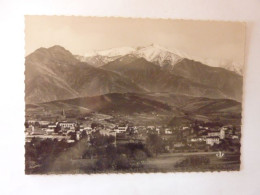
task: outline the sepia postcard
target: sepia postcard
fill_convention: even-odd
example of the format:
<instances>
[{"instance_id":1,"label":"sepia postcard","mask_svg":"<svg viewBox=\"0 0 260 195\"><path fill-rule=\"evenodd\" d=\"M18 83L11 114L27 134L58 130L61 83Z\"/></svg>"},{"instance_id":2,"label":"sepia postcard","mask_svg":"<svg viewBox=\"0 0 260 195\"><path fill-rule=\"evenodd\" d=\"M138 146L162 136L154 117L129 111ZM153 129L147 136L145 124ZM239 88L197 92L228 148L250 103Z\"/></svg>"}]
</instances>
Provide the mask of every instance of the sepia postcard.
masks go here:
<instances>
[{"instance_id":1,"label":"sepia postcard","mask_svg":"<svg viewBox=\"0 0 260 195\"><path fill-rule=\"evenodd\" d=\"M25 16L25 174L73 174L183 172L230 171L239 171L241 163L241 130L244 59L246 24L238 22L160 19L70 16Z\"/></svg>"}]
</instances>

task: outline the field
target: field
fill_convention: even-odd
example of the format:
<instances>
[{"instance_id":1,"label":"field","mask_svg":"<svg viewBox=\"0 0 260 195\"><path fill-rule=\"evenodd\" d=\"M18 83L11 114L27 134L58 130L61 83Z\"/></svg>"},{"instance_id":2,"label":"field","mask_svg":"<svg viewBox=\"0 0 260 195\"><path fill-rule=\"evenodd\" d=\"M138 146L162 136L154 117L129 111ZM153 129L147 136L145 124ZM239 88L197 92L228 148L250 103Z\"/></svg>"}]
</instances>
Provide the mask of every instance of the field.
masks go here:
<instances>
[{"instance_id":1,"label":"field","mask_svg":"<svg viewBox=\"0 0 260 195\"><path fill-rule=\"evenodd\" d=\"M151 172L165 172L172 171L174 172L179 171L183 172L184 171L195 171L197 168L197 171L210 171L231 170L239 170L240 161L239 158L239 154L233 153L229 153L225 154L223 158L217 158L216 155L217 152L201 152L197 153L170 153L158 155L157 157L149 158L144 163L144 170ZM189 157L196 157L201 158L206 157L208 158L210 163L206 165L200 165L193 167L186 166L177 168L175 164L179 163L188 158Z\"/></svg>"},{"instance_id":2,"label":"field","mask_svg":"<svg viewBox=\"0 0 260 195\"><path fill-rule=\"evenodd\" d=\"M234 170L238 171L240 169L240 165L239 154L235 153L226 153L223 158L217 158L216 155L217 152L199 152L195 153L167 153L161 154L157 156L151 157L147 159L142 162L142 166L137 169L125 170L117 170L119 171L111 170L103 171L93 170L98 159L72 159L58 162L56 161L53 168L49 173L58 173L69 174L94 173L92 172L99 173L105 173L109 172L114 173L118 172L122 173L135 172L189 172L200 171L198 172L212 171L229 171ZM198 164L195 166L185 166L179 167L176 165L191 157L196 157L200 159L205 158L209 159L209 164ZM66 166L66 172L62 167Z\"/></svg>"}]
</instances>

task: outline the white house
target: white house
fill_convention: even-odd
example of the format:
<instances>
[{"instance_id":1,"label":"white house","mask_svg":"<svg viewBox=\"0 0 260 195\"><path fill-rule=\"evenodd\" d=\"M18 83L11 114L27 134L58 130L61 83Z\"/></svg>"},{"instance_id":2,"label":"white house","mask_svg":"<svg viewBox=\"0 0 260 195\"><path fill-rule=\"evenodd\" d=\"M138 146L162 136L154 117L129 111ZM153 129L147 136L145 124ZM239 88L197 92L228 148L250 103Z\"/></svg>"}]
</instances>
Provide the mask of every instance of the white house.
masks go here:
<instances>
[{"instance_id":1,"label":"white house","mask_svg":"<svg viewBox=\"0 0 260 195\"><path fill-rule=\"evenodd\" d=\"M181 128L183 129L181 130L185 130L190 128L189 127L185 126Z\"/></svg>"},{"instance_id":2,"label":"white house","mask_svg":"<svg viewBox=\"0 0 260 195\"><path fill-rule=\"evenodd\" d=\"M49 124L48 127L50 129L55 129L57 125L55 124Z\"/></svg>"},{"instance_id":3,"label":"white house","mask_svg":"<svg viewBox=\"0 0 260 195\"><path fill-rule=\"evenodd\" d=\"M79 128L80 131L83 131L84 130L84 126L82 125L80 125Z\"/></svg>"},{"instance_id":4,"label":"white house","mask_svg":"<svg viewBox=\"0 0 260 195\"><path fill-rule=\"evenodd\" d=\"M62 129L63 128L75 129L76 125L76 123L72 122L60 122L59 125Z\"/></svg>"},{"instance_id":5,"label":"white house","mask_svg":"<svg viewBox=\"0 0 260 195\"><path fill-rule=\"evenodd\" d=\"M46 130L45 128L45 132L48 134L50 134L54 133L54 129L48 128Z\"/></svg>"},{"instance_id":6,"label":"white house","mask_svg":"<svg viewBox=\"0 0 260 195\"><path fill-rule=\"evenodd\" d=\"M172 131L170 129L166 128L165 130L165 134L172 134Z\"/></svg>"},{"instance_id":7,"label":"white house","mask_svg":"<svg viewBox=\"0 0 260 195\"><path fill-rule=\"evenodd\" d=\"M185 144L181 142L176 142L178 143L174 143L174 147L177 148L184 147L185 145Z\"/></svg>"},{"instance_id":8,"label":"white house","mask_svg":"<svg viewBox=\"0 0 260 195\"><path fill-rule=\"evenodd\" d=\"M189 141L194 142L201 142L205 141L205 138L201 137L194 137L196 138L191 138L191 140Z\"/></svg>"},{"instance_id":9,"label":"white house","mask_svg":"<svg viewBox=\"0 0 260 195\"><path fill-rule=\"evenodd\" d=\"M76 131L74 130L68 130L66 133L66 135L70 135L68 134L73 133Z\"/></svg>"},{"instance_id":10,"label":"white house","mask_svg":"<svg viewBox=\"0 0 260 195\"><path fill-rule=\"evenodd\" d=\"M76 134L76 140L80 140L81 136L81 132L77 131Z\"/></svg>"},{"instance_id":11,"label":"white house","mask_svg":"<svg viewBox=\"0 0 260 195\"><path fill-rule=\"evenodd\" d=\"M155 129L155 126L147 126L147 129L151 129L151 130Z\"/></svg>"},{"instance_id":12,"label":"white house","mask_svg":"<svg viewBox=\"0 0 260 195\"><path fill-rule=\"evenodd\" d=\"M210 131L209 133L208 131L208 136L211 137L220 137L220 131Z\"/></svg>"},{"instance_id":13,"label":"white house","mask_svg":"<svg viewBox=\"0 0 260 195\"><path fill-rule=\"evenodd\" d=\"M86 131L87 136L88 135L92 133L93 129L90 127L84 127L84 129L82 131ZM81 129L79 130L81 131Z\"/></svg>"},{"instance_id":14,"label":"white house","mask_svg":"<svg viewBox=\"0 0 260 195\"><path fill-rule=\"evenodd\" d=\"M213 137L207 137L206 140L206 144L213 146L215 144L220 144L220 138L216 136L211 136Z\"/></svg>"},{"instance_id":15,"label":"white house","mask_svg":"<svg viewBox=\"0 0 260 195\"><path fill-rule=\"evenodd\" d=\"M101 130L99 130L99 132L101 135L108 136L114 136L115 137L116 136L116 132L108 129L105 130L103 129Z\"/></svg>"},{"instance_id":16,"label":"white house","mask_svg":"<svg viewBox=\"0 0 260 195\"><path fill-rule=\"evenodd\" d=\"M36 122L36 120L28 120L28 122L27 120L28 124L33 124L33 126Z\"/></svg>"},{"instance_id":17,"label":"white house","mask_svg":"<svg viewBox=\"0 0 260 195\"><path fill-rule=\"evenodd\" d=\"M39 121L39 124L42 125L49 125L51 123L48 121Z\"/></svg>"},{"instance_id":18,"label":"white house","mask_svg":"<svg viewBox=\"0 0 260 195\"><path fill-rule=\"evenodd\" d=\"M113 130L116 132L117 133L123 133L127 131L128 127L126 124L126 126L122 125L124 126L118 126L118 128Z\"/></svg>"},{"instance_id":19,"label":"white house","mask_svg":"<svg viewBox=\"0 0 260 195\"><path fill-rule=\"evenodd\" d=\"M225 139L225 130L224 129L220 129L220 137L219 135L220 139Z\"/></svg>"}]
</instances>

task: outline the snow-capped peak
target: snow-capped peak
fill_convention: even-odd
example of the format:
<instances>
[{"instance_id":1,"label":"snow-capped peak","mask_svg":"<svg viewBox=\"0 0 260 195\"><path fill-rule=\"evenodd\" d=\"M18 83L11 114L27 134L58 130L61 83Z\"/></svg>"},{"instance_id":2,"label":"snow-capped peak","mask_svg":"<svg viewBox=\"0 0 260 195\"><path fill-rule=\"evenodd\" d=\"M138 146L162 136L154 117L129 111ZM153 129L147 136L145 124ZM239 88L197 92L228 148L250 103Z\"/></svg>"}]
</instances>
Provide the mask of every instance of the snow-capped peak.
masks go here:
<instances>
[{"instance_id":1,"label":"snow-capped peak","mask_svg":"<svg viewBox=\"0 0 260 195\"><path fill-rule=\"evenodd\" d=\"M185 53L173 48L169 49L161 46L157 44L150 44L150 45L143 47L131 48L133 47L122 47L114 48L103 50L99 50L87 52L84 56L76 56L81 61L87 62L91 65L98 67L115 60L123 56L128 55L132 55L136 57L140 57L144 58L148 61L158 65L162 67L166 67L173 66L184 58L195 60L214 67L221 67L235 72L241 75L243 74L243 66L239 63L235 63L230 60L217 60L205 58L201 58L194 56L190 56Z\"/></svg>"},{"instance_id":2,"label":"snow-capped peak","mask_svg":"<svg viewBox=\"0 0 260 195\"><path fill-rule=\"evenodd\" d=\"M144 58L148 61L153 62L161 66L168 65L173 65L177 63L183 57L173 52L172 51L161 46L156 44L152 44L146 47L140 47L135 51L135 55L139 57L143 57Z\"/></svg>"},{"instance_id":3,"label":"snow-capped peak","mask_svg":"<svg viewBox=\"0 0 260 195\"><path fill-rule=\"evenodd\" d=\"M99 55L109 57L113 57L126 55L131 53L136 50L135 49L131 47L121 47L117 48L111 48L111 49L95 51L86 53L84 56L87 57Z\"/></svg>"},{"instance_id":4,"label":"snow-capped peak","mask_svg":"<svg viewBox=\"0 0 260 195\"><path fill-rule=\"evenodd\" d=\"M157 44L151 44L151 45L144 47L136 47L138 48L127 47L111 48L111 49L95 51L88 52L81 58L77 58L83 61L88 62L89 64L97 66L100 66L104 64L117 59L123 56L131 54L137 57L141 57L160 66L172 66L175 64L184 57L186 57L183 53L179 52L176 50L173 51L163 47Z\"/></svg>"},{"instance_id":5,"label":"snow-capped peak","mask_svg":"<svg viewBox=\"0 0 260 195\"><path fill-rule=\"evenodd\" d=\"M114 48L106 50L100 51L99 54L101 55L110 57L121 56L129 54L135 51L135 49L130 47L122 47L118 48Z\"/></svg>"}]
</instances>

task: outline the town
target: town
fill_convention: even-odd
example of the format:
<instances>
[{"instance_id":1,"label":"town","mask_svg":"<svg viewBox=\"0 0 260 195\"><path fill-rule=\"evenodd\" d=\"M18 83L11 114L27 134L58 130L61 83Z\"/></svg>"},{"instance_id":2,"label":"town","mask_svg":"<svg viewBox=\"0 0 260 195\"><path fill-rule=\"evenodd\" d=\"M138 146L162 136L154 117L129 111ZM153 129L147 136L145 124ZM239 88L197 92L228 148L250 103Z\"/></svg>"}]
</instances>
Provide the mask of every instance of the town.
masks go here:
<instances>
[{"instance_id":1,"label":"town","mask_svg":"<svg viewBox=\"0 0 260 195\"><path fill-rule=\"evenodd\" d=\"M143 151L145 158L159 155L160 154L209 154L215 153L217 156L219 152L226 153L240 153L240 143L241 133L240 126L226 125L216 122L206 122L194 120L191 120L179 123L183 118L175 117L176 125L136 125L130 122L119 122L117 123L110 119L94 121L88 117L72 118L67 117L63 110L63 118L46 120L27 119L25 123L26 145L29 151L32 143L36 140L41 141L49 140L51 142L63 143L63 147L57 153L57 155L69 149L74 147L83 140L86 148L93 147L100 148L107 148L109 144L113 145L115 148L119 148L123 146L135 145L139 147L142 145ZM36 159L31 158L31 153L28 151L27 158L27 170L29 171L38 170L35 168L42 166ZM86 151L78 156L73 158L77 159L98 158L98 152L95 157L86 155L87 148ZM94 140L97 135L101 137L109 139L109 141L104 141L97 147ZM111 123L101 123L108 120ZM141 162L144 163L144 158Z\"/></svg>"},{"instance_id":2,"label":"town","mask_svg":"<svg viewBox=\"0 0 260 195\"><path fill-rule=\"evenodd\" d=\"M194 147L196 145L201 147L198 148L209 148L218 145L222 144L224 141L228 140L235 144L239 143L240 135L240 131L236 131L233 126L224 126L216 128L201 125L191 124L187 126L181 126L177 128L170 128L159 126L135 126L131 124L117 124L112 128L107 128L102 125L97 124L93 123L90 125L85 125L81 123L69 121L62 121L54 123L47 121L43 121L27 120L26 123L26 142L30 142L32 138L47 139L56 139L60 141L64 139L69 143L74 143L72 142L78 141L84 136L90 136L94 132L99 132L101 135L112 136L120 140L136 141L144 141L148 133L149 134L158 134L167 143L165 147L167 151L168 150L176 150L190 146Z\"/></svg>"}]
</instances>

